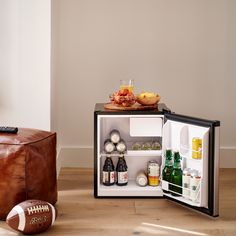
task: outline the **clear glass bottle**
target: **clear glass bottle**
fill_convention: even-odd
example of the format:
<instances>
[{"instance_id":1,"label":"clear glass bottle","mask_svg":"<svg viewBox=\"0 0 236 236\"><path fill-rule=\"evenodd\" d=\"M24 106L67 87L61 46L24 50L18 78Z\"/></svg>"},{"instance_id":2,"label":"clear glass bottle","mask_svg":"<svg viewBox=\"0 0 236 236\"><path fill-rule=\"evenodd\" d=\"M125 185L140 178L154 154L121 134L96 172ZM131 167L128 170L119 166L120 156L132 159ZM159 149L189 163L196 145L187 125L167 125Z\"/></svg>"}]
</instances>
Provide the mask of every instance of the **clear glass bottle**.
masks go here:
<instances>
[{"instance_id":1,"label":"clear glass bottle","mask_svg":"<svg viewBox=\"0 0 236 236\"><path fill-rule=\"evenodd\" d=\"M165 158L166 156L165 162L165 166L162 173L162 180L164 180L168 182L170 182L170 180L171 174L173 170L173 166L172 153L171 149L167 149L166 152ZM166 193L168 193L170 192L166 190L162 190Z\"/></svg>"},{"instance_id":2,"label":"clear glass bottle","mask_svg":"<svg viewBox=\"0 0 236 236\"><path fill-rule=\"evenodd\" d=\"M170 181L170 183L175 184L173 185L170 184L170 190L174 192L171 192L171 195L175 196L179 196L182 195L182 177L183 173L181 167L181 157L179 153L180 152L174 152L174 165L173 170L171 174ZM181 187L178 187L179 185ZM176 186L177 184L178 186Z\"/></svg>"}]
</instances>

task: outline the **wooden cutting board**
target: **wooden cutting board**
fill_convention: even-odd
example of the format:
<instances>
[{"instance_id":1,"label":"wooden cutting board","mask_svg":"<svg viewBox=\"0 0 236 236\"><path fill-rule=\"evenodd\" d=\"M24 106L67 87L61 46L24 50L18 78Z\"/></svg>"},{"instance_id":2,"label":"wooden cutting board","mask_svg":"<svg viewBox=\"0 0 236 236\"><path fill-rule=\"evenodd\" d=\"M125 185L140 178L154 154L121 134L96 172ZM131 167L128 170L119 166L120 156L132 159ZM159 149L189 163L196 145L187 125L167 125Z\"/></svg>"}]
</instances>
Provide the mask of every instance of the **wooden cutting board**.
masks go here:
<instances>
[{"instance_id":1,"label":"wooden cutting board","mask_svg":"<svg viewBox=\"0 0 236 236\"><path fill-rule=\"evenodd\" d=\"M104 104L104 106L105 109L114 110L121 110L125 111L134 110L148 110L157 109L157 104L151 105L144 105L146 106L136 103L133 105L129 107L125 107L111 103L108 103Z\"/></svg>"}]
</instances>

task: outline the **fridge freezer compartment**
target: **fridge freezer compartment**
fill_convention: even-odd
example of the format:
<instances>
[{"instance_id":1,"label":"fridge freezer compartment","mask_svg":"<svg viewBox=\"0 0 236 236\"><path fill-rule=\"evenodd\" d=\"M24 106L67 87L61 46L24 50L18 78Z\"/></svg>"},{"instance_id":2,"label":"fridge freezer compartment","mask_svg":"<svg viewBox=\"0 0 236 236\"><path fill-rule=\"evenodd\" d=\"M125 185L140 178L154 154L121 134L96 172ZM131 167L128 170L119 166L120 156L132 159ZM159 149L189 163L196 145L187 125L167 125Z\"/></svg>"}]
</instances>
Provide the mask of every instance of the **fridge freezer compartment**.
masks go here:
<instances>
[{"instance_id":1,"label":"fridge freezer compartment","mask_svg":"<svg viewBox=\"0 0 236 236\"><path fill-rule=\"evenodd\" d=\"M168 193L164 192L164 195L175 199L193 206L201 207L204 206L201 202L201 196L200 198L201 190L201 180L198 184L194 189L186 188L182 186L176 185L170 182L163 180L161 180L161 182L162 190L167 191L168 191ZM176 190L174 189L178 189L178 193Z\"/></svg>"},{"instance_id":2,"label":"fridge freezer compartment","mask_svg":"<svg viewBox=\"0 0 236 236\"><path fill-rule=\"evenodd\" d=\"M130 120L130 136L133 137L155 137L162 136L163 119L159 117L131 117Z\"/></svg>"}]
</instances>

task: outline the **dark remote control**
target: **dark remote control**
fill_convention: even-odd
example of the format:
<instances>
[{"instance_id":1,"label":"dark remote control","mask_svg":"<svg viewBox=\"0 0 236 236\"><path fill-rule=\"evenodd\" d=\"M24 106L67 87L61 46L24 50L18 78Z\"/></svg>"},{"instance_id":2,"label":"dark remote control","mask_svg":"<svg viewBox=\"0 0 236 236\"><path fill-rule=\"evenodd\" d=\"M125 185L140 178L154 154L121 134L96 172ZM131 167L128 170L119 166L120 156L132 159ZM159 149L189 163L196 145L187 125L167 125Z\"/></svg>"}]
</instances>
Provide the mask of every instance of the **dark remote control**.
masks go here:
<instances>
[{"instance_id":1,"label":"dark remote control","mask_svg":"<svg viewBox=\"0 0 236 236\"><path fill-rule=\"evenodd\" d=\"M1 127L0 125L0 133L7 133L16 134L18 132L18 128L16 127L7 127L3 126Z\"/></svg>"}]
</instances>

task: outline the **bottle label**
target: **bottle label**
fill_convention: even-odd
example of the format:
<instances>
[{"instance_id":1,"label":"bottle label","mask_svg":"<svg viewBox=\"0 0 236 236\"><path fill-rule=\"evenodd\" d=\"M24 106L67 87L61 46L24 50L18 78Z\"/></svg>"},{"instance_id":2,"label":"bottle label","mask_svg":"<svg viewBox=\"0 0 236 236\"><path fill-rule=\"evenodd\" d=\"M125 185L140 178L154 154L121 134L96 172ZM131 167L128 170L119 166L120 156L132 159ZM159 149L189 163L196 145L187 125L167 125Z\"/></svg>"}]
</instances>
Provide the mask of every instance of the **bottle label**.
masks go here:
<instances>
[{"instance_id":1,"label":"bottle label","mask_svg":"<svg viewBox=\"0 0 236 236\"><path fill-rule=\"evenodd\" d=\"M111 172L110 173L110 183L114 183L115 181L115 172L113 171Z\"/></svg>"},{"instance_id":2,"label":"bottle label","mask_svg":"<svg viewBox=\"0 0 236 236\"><path fill-rule=\"evenodd\" d=\"M121 184L123 183L127 183L128 181L128 172L127 171L125 172L118 172L118 177L117 182Z\"/></svg>"},{"instance_id":3,"label":"bottle label","mask_svg":"<svg viewBox=\"0 0 236 236\"><path fill-rule=\"evenodd\" d=\"M115 172L114 171L108 172L103 171L103 183L110 183L111 184L115 182Z\"/></svg>"},{"instance_id":4,"label":"bottle label","mask_svg":"<svg viewBox=\"0 0 236 236\"><path fill-rule=\"evenodd\" d=\"M190 176L188 175L184 175L182 176L183 190L183 196L187 198L189 197L190 193Z\"/></svg>"},{"instance_id":5,"label":"bottle label","mask_svg":"<svg viewBox=\"0 0 236 236\"><path fill-rule=\"evenodd\" d=\"M157 176L148 176L148 181L150 186L158 186L160 182L159 179L159 177Z\"/></svg>"},{"instance_id":6,"label":"bottle label","mask_svg":"<svg viewBox=\"0 0 236 236\"><path fill-rule=\"evenodd\" d=\"M103 183L108 183L109 181L109 172L107 172L103 171Z\"/></svg>"}]
</instances>

